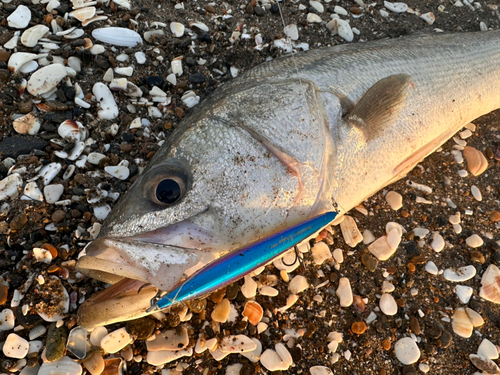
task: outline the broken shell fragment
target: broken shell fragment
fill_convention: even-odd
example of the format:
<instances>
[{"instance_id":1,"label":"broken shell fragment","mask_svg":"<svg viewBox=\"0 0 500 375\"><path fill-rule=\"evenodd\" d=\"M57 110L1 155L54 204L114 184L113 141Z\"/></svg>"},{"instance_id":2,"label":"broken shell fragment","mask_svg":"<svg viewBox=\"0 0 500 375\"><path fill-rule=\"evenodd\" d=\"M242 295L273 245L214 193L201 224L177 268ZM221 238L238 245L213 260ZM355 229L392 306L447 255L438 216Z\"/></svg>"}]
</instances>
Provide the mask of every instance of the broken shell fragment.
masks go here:
<instances>
[{"instance_id":1,"label":"broken shell fragment","mask_svg":"<svg viewBox=\"0 0 500 375\"><path fill-rule=\"evenodd\" d=\"M248 318L248 320L251 324L255 326L261 321L263 314L263 309L261 305L255 301L254 301L249 300L245 305L242 315Z\"/></svg>"},{"instance_id":2,"label":"broken shell fragment","mask_svg":"<svg viewBox=\"0 0 500 375\"><path fill-rule=\"evenodd\" d=\"M0 201L15 195L18 191L18 190L22 185L23 181L19 174L13 173L0 181Z\"/></svg>"},{"instance_id":3,"label":"broken shell fragment","mask_svg":"<svg viewBox=\"0 0 500 375\"><path fill-rule=\"evenodd\" d=\"M93 85L93 92L101 108L98 112L99 118L104 119L110 120L116 118L119 112L115 101L113 95L110 90L105 84L99 82Z\"/></svg>"},{"instance_id":4,"label":"broken shell fragment","mask_svg":"<svg viewBox=\"0 0 500 375\"><path fill-rule=\"evenodd\" d=\"M37 43L43 36L49 32L49 28L43 25L36 25L24 31L22 35L21 36L21 42L24 46L29 47L34 47Z\"/></svg>"},{"instance_id":5,"label":"broken shell fragment","mask_svg":"<svg viewBox=\"0 0 500 375\"><path fill-rule=\"evenodd\" d=\"M455 312L452 322L452 327L454 332L458 335L462 337L467 338L471 337L473 330L473 325L467 313L464 308L460 307Z\"/></svg>"},{"instance_id":6,"label":"broken shell fragment","mask_svg":"<svg viewBox=\"0 0 500 375\"><path fill-rule=\"evenodd\" d=\"M31 19L31 12L28 7L23 5L19 5L14 12L10 14L7 18L9 28L10 27L19 29L23 29L28 26Z\"/></svg>"},{"instance_id":7,"label":"broken shell fragment","mask_svg":"<svg viewBox=\"0 0 500 375\"><path fill-rule=\"evenodd\" d=\"M110 27L108 28L104 28L94 29L92 32L92 36L99 41L117 46L134 47L138 44L142 43L142 39L140 35L134 31L126 28L114 27Z\"/></svg>"},{"instance_id":8,"label":"broken shell fragment","mask_svg":"<svg viewBox=\"0 0 500 375\"><path fill-rule=\"evenodd\" d=\"M484 273L481 280L481 286L479 295L486 300L495 303L500 304L500 270L496 265L491 264Z\"/></svg>"},{"instance_id":9,"label":"broken shell fragment","mask_svg":"<svg viewBox=\"0 0 500 375\"><path fill-rule=\"evenodd\" d=\"M174 36L178 38L182 37L184 34L185 28L183 24L181 23L176 22L172 22L171 24L170 22L170 29Z\"/></svg>"},{"instance_id":10,"label":"broken shell fragment","mask_svg":"<svg viewBox=\"0 0 500 375\"><path fill-rule=\"evenodd\" d=\"M470 172L472 174L475 176L482 174L488 167L488 163L485 157L482 152L474 148L469 146L465 146L463 152L464 156L467 161L467 165Z\"/></svg>"},{"instance_id":11,"label":"broken shell fragment","mask_svg":"<svg viewBox=\"0 0 500 375\"><path fill-rule=\"evenodd\" d=\"M343 220L340 224L341 230L345 241L350 247L354 247L363 240L363 237L359 231L356 224L355 220L351 216L345 215Z\"/></svg>"},{"instance_id":12,"label":"broken shell fragment","mask_svg":"<svg viewBox=\"0 0 500 375\"><path fill-rule=\"evenodd\" d=\"M76 142L80 141L80 132L78 124L73 120L64 120L66 121L62 122L58 128L58 134L63 138L68 140L72 142Z\"/></svg>"},{"instance_id":13,"label":"broken shell fragment","mask_svg":"<svg viewBox=\"0 0 500 375\"><path fill-rule=\"evenodd\" d=\"M500 374L500 368L491 359L475 354L470 354L469 357L470 360L473 364L476 367L480 370L487 374Z\"/></svg>"},{"instance_id":14,"label":"broken shell fragment","mask_svg":"<svg viewBox=\"0 0 500 375\"><path fill-rule=\"evenodd\" d=\"M77 19L82 22L83 22L93 17L96 13L96 8L94 7L87 7L83 8L77 9L69 13L69 16Z\"/></svg>"},{"instance_id":15,"label":"broken shell fragment","mask_svg":"<svg viewBox=\"0 0 500 375\"><path fill-rule=\"evenodd\" d=\"M32 113L28 113L28 114L17 119L13 121L13 126L15 131L20 134L26 134L33 135L37 134L40 128L41 124L37 117Z\"/></svg>"},{"instance_id":16,"label":"broken shell fragment","mask_svg":"<svg viewBox=\"0 0 500 375\"><path fill-rule=\"evenodd\" d=\"M28 92L34 96L38 96L46 93L54 89L61 80L66 77L67 73L66 69L62 64L56 63L44 67L35 72L30 78L28 82L27 88Z\"/></svg>"}]
</instances>

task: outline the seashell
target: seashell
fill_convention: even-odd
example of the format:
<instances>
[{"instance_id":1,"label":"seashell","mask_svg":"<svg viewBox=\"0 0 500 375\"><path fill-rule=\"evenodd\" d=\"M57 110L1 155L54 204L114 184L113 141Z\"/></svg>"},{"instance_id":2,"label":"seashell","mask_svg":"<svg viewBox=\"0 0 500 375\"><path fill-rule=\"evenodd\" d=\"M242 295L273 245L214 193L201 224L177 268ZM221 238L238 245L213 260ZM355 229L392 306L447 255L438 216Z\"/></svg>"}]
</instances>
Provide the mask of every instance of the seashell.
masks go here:
<instances>
[{"instance_id":1,"label":"seashell","mask_svg":"<svg viewBox=\"0 0 500 375\"><path fill-rule=\"evenodd\" d=\"M137 44L142 43L142 39L140 35L134 31L129 29L117 27L111 27L107 28L103 28L95 29L92 32L92 36L99 41L117 46L131 47L135 47Z\"/></svg>"},{"instance_id":2,"label":"seashell","mask_svg":"<svg viewBox=\"0 0 500 375\"><path fill-rule=\"evenodd\" d=\"M335 18L333 19L327 23L326 27L335 35L337 34L342 38L348 42L352 42L353 38L354 40L354 35L352 30L348 22L344 20Z\"/></svg>"},{"instance_id":3,"label":"seashell","mask_svg":"<svg viewBox=\"0 0 500 375\"><path fill-rule=\"evenodd\" d=\"M40 122L33 113L29 113L13 121L13 126L15 131L20 134L26 134L33 135L37 134L40 128L41 123Z\"/></svg>"},{"instance_id":4,"label":"seashell","mask_svg":"<svg viewBox=\"0 0 500 375\"><path fill-rule=\"evenodd\" d=\"M159 366L176 360L182 357L187 356L192 356L193 351L192 347L188 349L184 349L176 351L169 351L165 350L153 352L148 352L146 359L147 363L148 363L154 366Z\"/></svg>"},{"instance_id":5,"label":"seashell","mask_svg":"<svg viewBox=\"0 0 500 375\"><path fill-rule=\"evenodd\" d=\"M465 309L473 326L475 327L479 327L483 325L484 324L484 320L481 316L480 314L473 310L468 307L465 308Z\"/></svg>"},{"instance_id":6,"label":"seashell","mask_svg":"<svg viewBox=\"0 0 500 375\"><path fill-rule=\"evenodd\" d=\"M395 13L403 13L407 11L408 9L408 5L404 3L400 2L396 2L394 3L386 1L384 1L384 6L389 10Z\"/></svg>"},{"instance_id":7,"label":"seashell","mask_svg":"<svg viewBox=\"0 0 500 375\"><path fill-rule=\"evenodd\" d=\"M319 265L323 264L325 261L332 258L332 254L327 244L323 242L318 242L312 247L311 252L313 259L314 264Z\"/></svg>"},{"instance_id":8,"label":"seashell","mask_svg":"<svg viewBox=\"0 0 500 375\"><path fill-rule=\"evenodd\" d=\"M31 73L37 70L39 65L38 64L36 61L32 60L23 65L19 68L19 72L25 74Z\"/></svg>"},{"instance_id":9,"label":"seashell","mask_svg":"<svg viewBox=\"0 0 500 375\"><path fill-rule=\"evenodd\" d=\"M18 173L13 173L0 181L0 201L13 196L17 194L18 190L22 185L23 182L22 179Z\"/></svg>"},{"instance_id":10,"label":"seashell","mask_svg":"<svg viewBox=\"0 0 500 375\"><path fill-rule=\"evenodd\" d=\"M96 13L96 8L94 7L83 7L85 8L80 8L73 11L69 13L69 17L75 18L82 22L83 22L93 17Z\"/></svg>"},{"instance_id":11,"label":"seashell","mask_svg":"<svg viewBox=\"0 0 500 375\"><path fill-rule=\"evenodd\" d=\"M184 34L185 28L183 24L181 23L176 22L172 22L171 24L170 22L170 29L174 36L178 38L182 37Z\"/></svg>"},{"instance_id":12,"label":"seashell","mask_svg":"<svg viewBox=\"0 0 500 375\"><path fill-rule=\"evenodd\" d=\"M496 265L491 264L484 273L481 280L481 286L479 295L486 300L495 303L500 304L500 270Z\"/></svg>"},{"instance_id":13,"label":"seashell","mask_svg":"<svg viewBox=\"0 0 500 375\"><path fill-rule=\"evenodd\" d=\"M72 142L76 142L80 141L80 133L78 124L73 120L66 120L60 124L58 128L58 134L63 138L68 140Z\"/></svg>"},{"instance_id":14,"label":"seashell","mask_svg":"<svg viewBox=\"0 0 500 375\"><path fill-rule=\"evenodd\" d=\"M114 71L115 73L120 75L129 76L129 77L133 75L133 67L118 67L114 69Z\"/></svg>"},{"instance_id":15,"label":"seashell","mask_svg":"<svg viewBox=\"0 0 500 375\"><path fill-rule=\"evenodd\" d=\"M403 205L402 201L403 202L401 194L398 193L394 191L391 191L386 194L385 198L391 209L396 211L400 209Z\"/></svg>"},{"instance_id":16,"label":"seashell","mask_svg":"<svg viewBox=\"0 0 500 375\"><path fill-rule=\"evenodd\" d=\"M129 177L130 173L129 167L117 165L119 166L107 166L104 168L105 172L112 176L121 180L125 180Z\"/></svg>"},{"instance_id":17,"label":"seashell","mask_svg":"<svg viewBox=\"0 0 500 375\"><path fill-rule=\"evenodd\" d=\"M91 54L93 55L97 55L101 54L105 52L105 47L103 45L99 44L94 44L90 49Z\"/></svg>"},{"instance_id":18,"label":"seashell","mask_svg":"<svg viewBox=\"0 0 500 375\"><path fill-rule=\"evenodd\" d=\"M260 363L269 371L286 371L292 365L293 361L290 353L282 343L275 344L275 350L269 349L265 350L262 354L260 359Z\"/></svg>"},{"instance_id":19,"label":"seashell","mask_svg":"<svg viewBox=\"0 0 500 375\"><path fill-rule=\"evenodd\" d=\"M458 335L462 337L467 338L471 337L473 330L473 325L467 313L463 307L461 307L456 309L452 322L452 327L454 332Z\"/></svg>"},{"instance_id":20,"label":"seashell","mask_svg":"<svg viewBox=\"0 0 500 375\"><path fill-rule=\"evenodd\" d=\"M376 257L380 260L386 260L388 259L395 253L396 249L393 249L390 245L387 240L388 237L384 236L382 236L368 246L368 250Z\"/></svg>"},{"instance_id":21,"label":"seashell","mask_svg":"<svg viewBox=\"0 0 500 375\"><path fill-rule=\"evenodd\" d=\"M324 11L324 6L319 2L314 0L310 0L309 3L313 9L314 8L318 13L323 13Z\"/></svg>"},{"instance_id":22,"label":"seashell","mask_svg":"<svg viewBox=\"0 0 500 375\"><path fill-rule=\"evenodd\" d=\"M209 32L209 29L207 25L201 22L195 21L197 22L190 22L190 27L195 27L202 31Z\"/></svg>"},{"instance_id":23,"label":"seashell","mask_svg":"<svg viewBox=\"0 0 500 375\"><path fill-rule=\"evenodd\" d=\"M482 152L474 148L469 146L465 146L463 152L464 156L467 161L467 165L470 173L476 176L480 175L487 169L488 163L485 157Z\"/></svg>"},{"instance_id":24,"label":"seashell","mask_svg":"<svg viewBox=\"0 0 500 375\"><path fill-rule=\"evenodd\" d=\"M64 38L72 40L73 39L77 39L84 35L84 33L85 33L83 29L75 29L68 33L63 35Z\"/></svg>"},{"instance_id":25,"label":"seashell","mask_svg":"<svg viewBox=\"0 0 500 375\"><path fill-rule=\"evenodd\" d=\"M90 374L93 375L99 375L103 372L105 365L104 360L102 356L99 352L95 352L82 361L82 363Z\"/></svg>"},{"instance_id":26,"label":"seashell","mask_svg":"<svg viewBox=\"0 0 500 375\"><path fill-rule=\"evenodd\" d=\"M198 104L200 101L200 97L195 94L194 91L190 90L185 92L181 99L186 105L189 108L191 108Z\"/></svg>"},{"instance_id":27,"label":"seashell","mask_svg":"<svg viewBox=\"0 0 500 375\"><path fill-rule=\"evenodd\" d=\"M431 25L433 24L435 20L435 16L432 12L428 12L428 13L423 14L419 17L422 19L428 24Z\"/></svg>"},{"instance_id":28,"label":"seashell","mask_svg":"<svg viewBox=\"0 0 500 375\"><path fill-rule=\"evenodd\" d=\"M309 288L309 284L307 280L304 276L300 275L296 275L290 282L288 286L290 292L294 294L298 294L305 290Z\"/></svg>"},{"instance_id":29,"label":"seashell","mask_svg":"<svg viewBox=\"0 0 500 375\"><path fill-rule=\"evenodd\" d=\"M89 25L90 24L94 22L99 21L107 20L108 18L107 16L101 15L97 15L93 17L82 22L82 26L84 27Z\"/></svg>"},{"instance_id":30,"label":"seashell","mask_svg":"<svg viewBox=\"0 0 500 375\"><path fill-rule=\"evenodd\" d=\"M46 9L48 12L52 12L52 10L56 9L62 4L57 0L50 0L46 7ZM53 21L55 21L54 19ZM56 23L57 25L57 22ZM52 26L52 23L51 24Z\"/></svg>"},{"instance_id":31,"label":"seashell","mask_svg":"<svg viewBox=\"0 0 500 375\"><path fill-rule=\"evenodd\" d=\"M476 269L474 266L470 265L468 266L464 266L456 269L456 270L449 268L444 271L443 276L446 280L454 282L460 282L468 280L472 278L476 275Z\"/></svg>"},{"instance_id":32,"label":"seashell","mask_svg":"<svg viewBox=\"0 0 500 375\"><path fill-rule=\"evenodd\" d=\"M30 78L28 82L27 89L30 94L37 96L47 93L52 90L56 88L57 84L64 78L68 75L64 66L60 64L53 64L42 68L35 72Z\"/></svg>"},{"instance_id":33,"label":"seashell","mask_svg":"<svg viewBox=\"0 0 500 375\"><path fill-rule=\"evenodd\" d=\"M477 354L480 356L485 357L491 359L497 359L499 358L499 354L495 345L489 340L485 338L482 341L478 348Z\"/></svg>"},{"instance_id":34,"label":"seashell","mask_svg":"<svg viewBox=\"0 0 500 375\"><path fill-rule=\"evenodd\" d=\"M93 92L101 108L98 112L99 118L111 120L117 117L119 112L115 101L113 95L107 86L99 82L93 85Z\"/></svg>"},{"instance_id":35,"label":"seashell","mask_svg":"<svg viewBox=\"0 0 500 375\"><path fill-rule=\"evenodd\" d=\"M381 296L379 303L380 310L386 315L391 316L396 314L398 310L398 306L394 298L391 294L385 293Z\"/></svg>"},{"instance_id":36,"label":"seashell","mask_svg":"<svg viewBox=\"0 0 500 375\"><path fill-rule=\"evenodd\" d=\"M34 200L42 202L43 200L43 196L41 192L36 183L37 182L32 181L32 182L27 183L24 189L24 195L25 195Z\"/></svg>"},{"instance_id":37,"label":"seashell","mask_svg":"<svg viewBox=\"0 0 500 375\"><path fill-rule=\"evenodd\" d=\"M34 47L43 36L49 32L49 28L43 25L36 25L24 31L22 35L21 36L21 42L24 46L29 47Z\"/></svg>"},{"instance_id":38,"label":"seashell","mask_svg":"<svg viewBox=\"0 0 500 375\"><path fill-rule=\"evenodd\" d=\"M54 162L46 165L41 169L40 170L38 175L42 177L43 177L44 185L48 185L52 180L59 172L62 168L62 164Z\"/></svg>"},{"instance_id":39,"label":"seashell","mask_svg":"<svg viewBox=\"0 0 500 375\"><path fill-rule=\"evenodd\" d=\"M31 12L28 7L23 5L19 5L14 12L10 14L7 18L9 28L10 27L19 29L23 29L28 26L31 19Z\"/></svg>"},{"instance_id":40,"label":"seashell","mask_svg":"<svg viewBox=\"0 0 500 375\"><path fill-rule=\"evenodd\" d=\"M164 31L162 30L151 30L153 31L148 31L144 33L144 38L147 42L152 43L154 43L155 36L160 35L164 35Z\"/></svg>"},{"instance_id":41,"label":"seashell","mask_svg":"<svg viewBox=\"0 0 500 375\"><path fill-rule=\"evenodd\" d=\"M126 78L121 78L117 79L113 79L109 85L109 88L114 91L124 91L127 89L127 85L128 81Z\"/></svg>"},{"instance_id":42,"label":"seashell","mask_svg":"<svg viewBox=\"0 0 500 375\"><path fill-rule=\"evenodd\" d=\"M339 285L336 291L336 294L340 301L340 305L343 307L349 307L353 302L353 297L352 290L349 279L348 279L344 277L339 280Z\"/></svg>"},{"instance_id":43,"label":"seashell","mask_svg":"<svg viewBox=\"0 0 500 375\"><path fill-rule=\"evenodd\" d=\"M484 242L481 237L480 237L476 234L474 234L472 235L466 239L466 244L471 247L474 248L476 248L482 246Z\"/></svg>"},{"instance_id":44,"label":"seashell","mask_svg":"<svg viewBox=\"0 0 500 375\"><path fill-rule=\"evenodd\" d=\"M81 0L71 0L73 7L73 9L75 9L97 5L97 1Z\"/></svg>"},{"instance_id":45,"label":"seashell","mask_svg":"<svg viewBox=\"0 0 500 375\"><path fill-rule=\"evenodd\" d=\"M141 89L131 82L127 82L127 88L123 95L125 95L129 97L140 97L144 94L143 93Z\"/></svg>"},{"instance_id":46,"label":"seashell","mask_svg":"<svg viewBox=\"0 0 500 375\"><path fill-rule=\"evenodd\" d=\"M244 335L232 335L225 337L220 341L219 345L219 349L224 353L240 353L251 352L257 348L257 344L250 338Z\"/></svg>"},{"instance_id":47,"label":"seashell","mask_svg":"<svg viewBox=\"0 0 500 375\"><path fill-rule=\"evenodd\" d=\"M113 2L117 5L127 9L130 10L131 8L131 3L127 0L114 0Z\"/></svg>"},{"instance_id":48,"label":"seashell","mask_svg":"<svg viewBox=\"0 0 500 375\"><path fill-rule=\"evenodd\" d=\"M48 185L44 187L44 195L47 202L47 203L52 204L58 201L60 198L64 191L64 186L61 184L55 184L51 185Z\"/></svg>"},{"instance_id":49,"label":"seashell","mask_svg":"<svg viewBox=\"0 0 500 375\"><path fill-rule=\"evenodd\" d=\"M363 238L357 227L355 220L351 216L345 215L344 220L340 223L340 227L345 241L347 245L354 248L357 244L363 240Z\"/></svg>"},{"instance_id":50,"label":"seashell","mask_svg":"<svg viewBox=\"0 0 500 375\"><path fill-rule=\"evenodd\" d=\"M469 357L470 360L476 368L487 374L500 374L500 369L497 364L490 359L476 354L470 354Z\"/></svg>"},{"instance_id":51,"label":"seashell","mask_svg":"<svg viewBox=\"0 0 500 375\"><path fill-rule=\"evenodd\" d=\"M418 346L415 341L412 337L404 337L396 342L394 345L394 348L396 356L401 363L405 365L410 365L417 362L421 354Z\"/></svg>"},{"instance_id":52,"label":"seashell","mask_svg":"<svg viewBox=\"0 0 500 375\"><path fill-rule=\"evenodd\" d=\"M44 362L41 366L39 370L38 375L64 374L80 375L82 373L82 369L81 365L67 356L63 356L62 358L57 361L53 362Z\"/></svg>"}]
</instances>

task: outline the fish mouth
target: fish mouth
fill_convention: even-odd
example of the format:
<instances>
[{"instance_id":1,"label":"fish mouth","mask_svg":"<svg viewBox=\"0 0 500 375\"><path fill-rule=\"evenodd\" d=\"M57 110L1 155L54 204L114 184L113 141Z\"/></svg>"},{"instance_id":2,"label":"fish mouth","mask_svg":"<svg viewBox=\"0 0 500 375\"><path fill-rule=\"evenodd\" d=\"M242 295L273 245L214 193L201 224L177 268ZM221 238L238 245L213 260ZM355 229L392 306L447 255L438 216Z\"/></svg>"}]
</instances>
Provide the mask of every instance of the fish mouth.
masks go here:
<instances>
[{"instance_id":1,"label":"fish mouth","mask_svg":"<svg viewBox=\"0 0 500 375\"><path fill-rule=\"evenodd\" d=\"M113 285L92 296L81 305L78 312L79 324L88 328L136 318L147 315L146 310L151 306L150 302L159 290L170 291L189 275L215 259L216 255L206 249L212 238L209 232L198 227L181 222L177 224L134 236L121 238L113 237L101 237L89 243L80 256L76 266L79 272L90 277Z\"/></svg>"}]
</instances>

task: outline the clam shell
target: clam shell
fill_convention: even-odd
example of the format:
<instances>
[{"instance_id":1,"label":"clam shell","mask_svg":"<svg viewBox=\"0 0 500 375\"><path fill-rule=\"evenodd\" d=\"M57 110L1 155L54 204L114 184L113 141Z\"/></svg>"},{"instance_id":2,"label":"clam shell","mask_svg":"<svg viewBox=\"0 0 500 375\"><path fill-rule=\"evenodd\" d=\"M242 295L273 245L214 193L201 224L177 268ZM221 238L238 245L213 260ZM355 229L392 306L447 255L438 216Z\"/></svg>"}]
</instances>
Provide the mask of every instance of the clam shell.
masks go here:
<instances>
[{"instance_id":1,"label":"clam shell","mask_svg":"<svg viewBox=\"0 0 500 375\"><path fill-rule=\"evenodd\" d=\"M82 26L87 26L92 23L98 21L107 20L108 18L107 16L101 15L97 15L93 17L82 22Z\"/></svg>"},{"instance_id":2,"label":"clam shell","mask_svg":"<svg viewBox=\"0 0 500 375\"><path fill-rule=\"evenodd\" d=\"M94 7L87 7L83 8L80 8L73 11L69 13L69 16L77 19L82 22L83 22L93 17L96 13L96 8Z\"/></svg>"},{"instance_id":3,"label":"clam shell","mask_svg":"<svg viewBox=\"0 0 500 375\"><path fill-rule=\"evenodd\" d=\"M357 227L355 220L351 217L345 214L344 219L340 224L340 227L345 241L347 245L354 248L357 244L363 240L363 238Z\"/></svg>"},{"instance_id":4,"label":"clam shell","mask_svg":"<svg viewBox=\"0 0 500 375\"><path fill-rule=\"evenodd\" d=\"M467 313L463 307L459 307L455 312L452 322L452 327L454 332L458 335L462 337L467 338L471 337L473 330L473 325Z\"/></svg>"},{"instance_id":5,"label":"clam shell","mask_svg":"<svg viewBox=\"0 0 500 375\"><path fill-rule=\"evenodd\" d=\"M482 152L474 148L469 146L465 146L463 152L464 156L467 161L468 168L471 174L477 176L483 173L487 169L488 163L485 157Z\"/></svg>"},{"instance_id":6,"label":"clam shell","mask_svg":"<svg viewBox=\"0 0 500 375\"><path fill-rule=\"evenodd\" d=\"M35 72L30 78L28 82L27 89L29 93L35 96L41 95L49 92L54 89L61 80L66 77L67 73L65 67L61 64L53 64L42 68Z\"/></svg>"},{"instance_id":7,"label":"clam shell","mask_svg":"<svg viewBox=\"0 0 500 375\"><path fill-rule=\"evenodd\" d=\"M142 39L140 35L134 31L129 29L117 27L111 27L107 28L103 28L95 29L92 32L92 36L99 41L117 46L132 47L136 46L137 44L142 43Z\"/></svg>"},{"instance_id":8,"label":"clam shell","mask_svg":"<svg viewBox=\"0 0 500 375\"><path fill-rule=\"evenodd\" d=\"M23 29L27 27L31 19L31 12L28 7L23 5L19 5L14 12L7 17L8 25L10 27L19 29Z\"/></svg>"},{"instance_id":9,"label":"clam shell","mask_svg":"<svg viewBox=\"0 0 500 375\"><path fill-rule=\"evenodd\" d=\"M114 0L113 2L117 5L127 9L130 10L131 8L131 3L127 0Z\"/></svg>"},{"instance_id":10,"label":"clam shell","mask_svg":"<svg viewBox=\"0 0 500 375\"><path fill-rule=\"evenodd\" d=\"M500 302L500 270L496 265L490 264L487 269L483 275L481 281L480 297L481 297L491 302L499 304Z\"/></svg>"},{"instance_id":11,"label":"clam shell","mask_svg":"<svg viewBox=\"0 0 500 375\"><path fill-rule=\"evenodd\" d=\"M47 56L46 54L43 55L39 55L31 53L19 52L15 52L17 53L12 54L8 62L8 69L13 73L17 72L23 65L30 61Z\"/></svg>"},{"instance_id":12,"label":"clam shell","mask_svg":"<svg viewBox=\"0 0 500 375\"><path fill-rule=\"evenodd\" d=\"M49 28L43 25L36 25L24 31L22 35L21 36L21 42L24 46L29 47L34 47L37 43L43 36L49 32Z\"/></svg>"},{"instance_id":13,"label":"clam shell","mask_svg":"<svg viewBox=\"0 0 500 375\"><path fill-rule=\"evenodd\" d=\"M183 36L184 34L185 28L183 24L176 22L172 22L170 25L170 29L174 36L179 38Z\"/></svg>"}]
</instances>

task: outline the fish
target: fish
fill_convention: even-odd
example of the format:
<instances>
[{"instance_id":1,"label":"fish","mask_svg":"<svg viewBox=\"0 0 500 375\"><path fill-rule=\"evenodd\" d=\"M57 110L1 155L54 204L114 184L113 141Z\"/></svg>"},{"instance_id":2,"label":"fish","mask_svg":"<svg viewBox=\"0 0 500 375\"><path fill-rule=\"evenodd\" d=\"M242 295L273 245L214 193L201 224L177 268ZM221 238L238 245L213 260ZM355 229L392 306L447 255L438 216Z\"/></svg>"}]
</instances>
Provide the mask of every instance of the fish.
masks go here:
<instances>
[{"instance_id":1,"label":"fish","mask_svg":"<svg viewBox=\"0 0 500 375\"><path fill-rule=\"evenodd\" d=\"M336 46L299 53L262 64L220 87L181 122L103 223L99 236L87 246L76 266L83 274L113 285L86 300L78 310L78 323L85 327L93 327L136 318L144 315L154 297L161 291L171 291L189 276L229 252L326 212L335 211L339 217L384 187L404 177L418 163L438 148L469 122L500 107L500 30L474 33L436 33Z\"/></svg>"}]
</instances>

